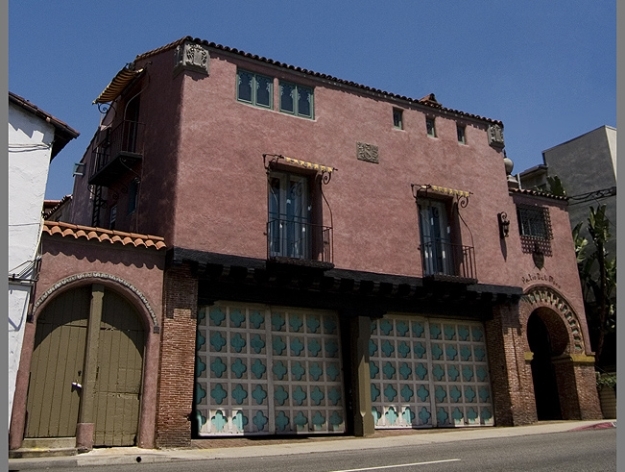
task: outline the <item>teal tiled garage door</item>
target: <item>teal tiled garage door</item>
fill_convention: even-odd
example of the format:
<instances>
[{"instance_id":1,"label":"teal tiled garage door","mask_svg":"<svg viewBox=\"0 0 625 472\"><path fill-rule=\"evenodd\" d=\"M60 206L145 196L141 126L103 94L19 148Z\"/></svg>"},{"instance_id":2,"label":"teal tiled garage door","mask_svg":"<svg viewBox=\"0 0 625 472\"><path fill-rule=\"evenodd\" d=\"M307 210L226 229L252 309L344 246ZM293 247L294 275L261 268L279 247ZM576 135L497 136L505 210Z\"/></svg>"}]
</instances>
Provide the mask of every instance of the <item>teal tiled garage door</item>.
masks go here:
<instances>
[{"instance_id":1,"label":"teal tiled garage door","mask_svg":"<svg viewBox=\"0 0 625 472\"><path fill-rule=\"evenodd\" d=\"M343 390L338 321L335 313L329 312L221 302L212 306L199 308L196 347L195 417L199 436L338 433L345 431Z\"/></svg>"},{"instance_id":2,"label":"teal tiled garage door","mask_svg":"<svg viewBox=\"0 0 625 472\"><path fill-rule=\"evenodd\" d=\"M483 425L492 426L494 421L483 325L477 322L458 321L396 316L388 316L372 322L372 333L369 347L372 408L376 429L476 426Z\"/></svg>"}]
</instances>

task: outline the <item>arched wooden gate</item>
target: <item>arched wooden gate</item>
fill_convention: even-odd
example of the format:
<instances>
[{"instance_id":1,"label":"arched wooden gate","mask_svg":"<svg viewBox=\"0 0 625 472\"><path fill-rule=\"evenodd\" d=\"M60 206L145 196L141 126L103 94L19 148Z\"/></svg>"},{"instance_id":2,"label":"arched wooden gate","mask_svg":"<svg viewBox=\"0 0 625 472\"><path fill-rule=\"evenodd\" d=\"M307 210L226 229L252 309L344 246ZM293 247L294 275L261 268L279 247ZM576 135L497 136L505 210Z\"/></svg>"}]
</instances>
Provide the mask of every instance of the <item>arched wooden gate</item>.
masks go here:
<instances>
[{"instance_id":1,"label":"arched wooden gate","mask_svg":"<svg viewBox=\"0 0 625 472\"><path fill-rule=\"evenodd\" d=\"M130 303L110 289L95 284L66 291L51 301L38 318L31 366L27 405L26 438L72 437L76 435L76 426L79 422L94 423L94 446L134 446L137 438L145 340L145 332L138 313ZM89 357L88 352L96 353Z\"/></svg>"}]
</instances>

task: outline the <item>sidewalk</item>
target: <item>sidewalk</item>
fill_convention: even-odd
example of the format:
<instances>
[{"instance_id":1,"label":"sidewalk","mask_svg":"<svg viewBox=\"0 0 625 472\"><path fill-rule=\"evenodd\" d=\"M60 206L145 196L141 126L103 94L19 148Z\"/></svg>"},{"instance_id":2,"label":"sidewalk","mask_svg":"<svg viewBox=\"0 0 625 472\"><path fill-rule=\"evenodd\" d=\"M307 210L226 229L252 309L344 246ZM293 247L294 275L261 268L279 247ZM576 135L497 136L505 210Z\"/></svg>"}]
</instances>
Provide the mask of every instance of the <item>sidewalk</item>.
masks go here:
<instances>
[{"instance_id":1,"label":"sidewalk","mask_svg":"<svg viewBox=\"0 0 625 472\"><path fill-rule=\"evenodd\" d=\"M566 421L540 422L532 425L511 427L495 427L394 431L378 431L371 437L364 438L346 437L312 437L274 442L270 439L262 440L262 445L253 440L240 441L227 439L221 440L222 447L202 448L201 441L195 442L194 448L160 450L144 449L133 447L95 449L87 453L69 457L57 457L30 459L9 459L9 470L25 470L39 468L64 468L84 466L202 460L249 457L259 457L327 452L346 451L405 446L415 446L427 444L502 437L507 437L616 427L616 420L597 420L595 421ZM227 444L237 444L233 448Z\"/></svg>"}]
</instances>

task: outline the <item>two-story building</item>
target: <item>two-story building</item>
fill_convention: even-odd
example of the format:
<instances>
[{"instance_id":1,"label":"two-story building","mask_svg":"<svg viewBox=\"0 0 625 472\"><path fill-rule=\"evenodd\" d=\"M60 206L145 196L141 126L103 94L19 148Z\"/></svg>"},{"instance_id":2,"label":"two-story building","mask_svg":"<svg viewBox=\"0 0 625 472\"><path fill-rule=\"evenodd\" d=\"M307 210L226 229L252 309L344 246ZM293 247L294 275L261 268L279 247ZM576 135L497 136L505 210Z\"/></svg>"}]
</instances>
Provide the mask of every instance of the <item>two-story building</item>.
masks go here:
<instances>
[{"instance_id":1,"label":"two-story building","mask_svg":"<svg viewBox=\"0 0 625 472\"><path fill-rule=\"evenodd\" d=\"M83 175L75 179L71 224L162 237L168 248L162 284L162 305L149 329L158 338L159 352L146 353L143 360L158 371L156 401L139 403L154 419L136 425L138 437L152 438L145 446L188 446L192 438L245 435L328 434L370 435L375 429L516 425L550 418L573 419L601 417L565 198L515 188L509 184L510 163L505 156L502 122L445 107L431 94L414 99L188 37L141 55L119 72L95 101L108 109L83 158ZM45 303L35 308L31 322L36 325Z\"/></svg>"},{"instance_id":2,"label":"two-story building","mask_svg":"<svg viewBox=\"0 0 625 472\"><path fill-rule=\"evenodd\" d=\"M41 213L50 163L71 140L79 136L79 132L49 113L17 94L9 92L8 98L8 243L8 412L10 417L12 410L17 372L19 366L26 319L29 308L33 286L37 279L39 262L39 247L43 221Z\"/></svg>"}]
</instances>

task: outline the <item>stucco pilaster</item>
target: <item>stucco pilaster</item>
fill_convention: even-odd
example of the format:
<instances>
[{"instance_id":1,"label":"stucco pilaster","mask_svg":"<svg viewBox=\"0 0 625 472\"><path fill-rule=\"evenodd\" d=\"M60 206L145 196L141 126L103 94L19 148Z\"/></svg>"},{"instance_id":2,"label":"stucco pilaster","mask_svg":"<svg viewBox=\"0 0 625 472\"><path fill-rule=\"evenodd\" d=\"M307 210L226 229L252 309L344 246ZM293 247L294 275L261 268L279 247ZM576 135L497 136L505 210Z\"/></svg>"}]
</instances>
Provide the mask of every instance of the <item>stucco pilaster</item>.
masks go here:
<instances>
[{"instance_id":1,"label":"stucco pilaster","mask_svg":"<svg viewBox=\"0 0 625 472\"><path fill-rule=\"evenodd\" d=\"M371 321L369 317L363 316L358 316L351 319L351 331L355 349L352 351L354 354L351 360L352 380L353 389L354 393L353 397L354 405L353 409L354 419L354 436L367 436L372 435L375 431L371 402L370 372L369 363L369 343L371 331Z\"/></svg>"},{"instance_id":2,"label":"stucco pilaster","mask_svg":"<svg viewBox=\"0 0 625 472\"><path fill-rule=\"evenodd\" d=\"M87 327L87 334L84 371L82 378L82 386L73 386L81 390L81 398L80 409L76 433L76 444L79 451L87 451L93 449L94 435L94 414L95 388L98 364L98 356L99 338L104 296L104 286L100 284L92 285L89 319Z\"/></svg>"}]
</instances>

